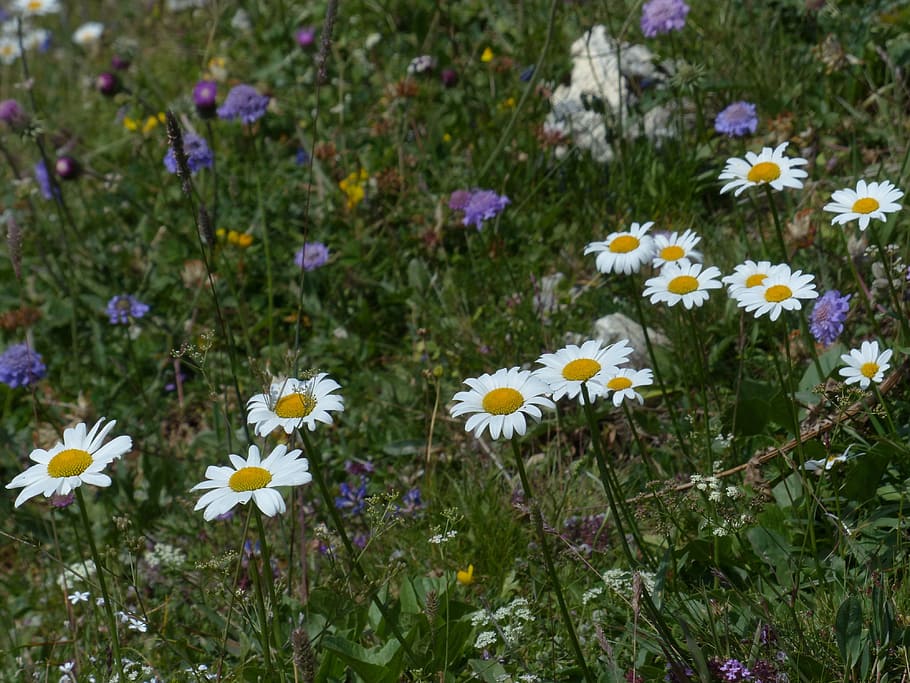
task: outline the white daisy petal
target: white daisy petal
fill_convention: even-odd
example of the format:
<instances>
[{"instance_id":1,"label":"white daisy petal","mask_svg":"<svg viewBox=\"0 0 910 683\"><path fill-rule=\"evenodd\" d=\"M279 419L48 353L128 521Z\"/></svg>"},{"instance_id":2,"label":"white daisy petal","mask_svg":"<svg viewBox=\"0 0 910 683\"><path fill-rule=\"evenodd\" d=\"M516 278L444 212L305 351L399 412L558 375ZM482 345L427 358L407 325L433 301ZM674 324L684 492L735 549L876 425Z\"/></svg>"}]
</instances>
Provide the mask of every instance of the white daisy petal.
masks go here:
<instances>
[{"instance_id":1,"label":"white daisy petal","mask_svg":"<svg viewBox=\"0 0 910 683\"><path fill-rule=\"evenodd\" d=\"M754 277L754 282L738 290L736 294L730 294L736 298L738 306L754 314L756 319L767 313L771 321L776 321L784 310L801 310L802 300L818 298L818 293L815 288L813 275L805 275L800 271L791 272L789 265L781 264L767 268L766 273L758 272Z\"/></svg>"},{"instance_id":2,"label":"white daisy petal","mask_svg":"<svg viewBox=\"0 0 910 683\"><path fill-rule=\"evenodd\" d=\"M798 189L802 187L801 178L807 177L807 171L795 167L807 164L807 160L797 157L785 157L784 153L788 143L784 142L774 149L765 146L759 154L747 152L746 159L732 158L727 160L725 168L719 176L719 180L729 180L720 191L721 195L735 189L734 196L739 196L745 189L758 185L768 185L775 190L779 191L787 187Z\"/></svg>"},{"instance_id":3,"label":"white daisy petal","mask_svg":"<svg viewBox=\"0 0 910 683\"><path fill-rule=\"evenodd\" d=\"M836 191L832 195L832 201L824 206L823 210L837 214L832 220L832 224L838 225L857 220L859 229L865 230L873 218L883 222L887 220L886 214L900 211L902 206L896 202L905 194L889 181L873 182L867 184L865 180L859 180L855 190L848 188Z\"/></svg>"},{"instance_id":4,"label":"white daisy petal","mask_svg":"<svg viewBox=\"0 0 910 683\"><path fill-rule=\"evenodd\" d=\"M880 352L877 341L864 341L859 349L853 349L847 354L841 355L841 360L847 365L839 370L839 374L845 378L845 384L851 384L858 383L860 388L866 390L873 383L881 383L884 378L884 374L890 367L889 361L893 353L892 349L886 349Z\"/></svg>"},{"instance_id":5,"label":"white daisy petal","mask_svg":"<svg viewBox=\"0 0 910 683\"><path fill-rule=\"evenodd\" d=\"M325 373L320 373L311 379L303 380L293 378L272 381L269 392L253 396L247 403L247 422L255 425L256 434L263 436L280 427L288 434L305 425L311 432L315 430L317 421L326 424L332 424L331 412L339 412L344 410L342 397L330 393L342 387Z\"/></svg>"},{"instance_id":6,"label":"white daisy petal","mask_svg":"<svg viewBox=\"0 0 910 683\"><path fill-rule=\"evenodd\" d=\"M640 270L642 266L653 258L654 240L648 233L654 222L647 222L642 225L633 222L628 231L611 233L604 241L590 243L585 247L584 254L597 253L595 264L599 272L606 274L613 273L621 273L629 275Z\"/></svg>"}]
</instances>

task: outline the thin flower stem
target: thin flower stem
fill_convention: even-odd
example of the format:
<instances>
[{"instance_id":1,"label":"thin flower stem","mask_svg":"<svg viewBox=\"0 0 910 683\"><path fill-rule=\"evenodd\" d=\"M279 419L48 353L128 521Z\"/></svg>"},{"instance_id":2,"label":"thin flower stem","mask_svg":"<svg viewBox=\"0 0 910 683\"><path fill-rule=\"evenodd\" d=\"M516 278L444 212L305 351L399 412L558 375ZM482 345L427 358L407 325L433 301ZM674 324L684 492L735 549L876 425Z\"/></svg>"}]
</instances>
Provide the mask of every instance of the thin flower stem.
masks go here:
<instances>
[{"instance_id":1,"label":"thin flower stem","mask_svg":"<svg viewBox=\"0 0 910 683\"><path fill-rule=\"evenodd\" d=\"M237 565L234 574L231 593L231 599L228 608L228 614L226 619L219 650L220 653L217 672L218 680L221 681L221 674L224 662L224 655L226 651L226 644L232 616L237 595L237 587L242 566L242 557L244 548L248 533L250 520L252 513L252 509L250 509L247 514L244 526L238 554Z\"/></svg>"},{"instance_id":2,"label":"thin flower stem","mask_svg":"<svg viewBox=\"0 0 910 683\"><path fill-rule=\"evenodd\" d=\"M703 354L704 347L701 342L700 336L698 332L698 324L695 319L693 310L687 310L686 312L690 329L692 333L693 345L693 351L697 358L698 362L700 382L699 385L701 397L703 413L703 423L705 439L706 456L711 462L712 458L712 445L713 441L710 429L710 412L708 400L707 385L708 384L706 363Z\"/></svg>"},{"instance_id":3,"label":"thin flower stem","mask_svg":"<svg viewBox=\"0 0 910 683\"><path fill-rule=\"evenodd\" d=\"M263 561L264 571L267 575L267 579L266 583L271 604L275 629L275 642L276 650L280 651L281 647L281 643L277 629L277 620L274 619L278 612L278 603L274 583L274 577L271 564L271 557L261 513L258 507L253 503L253 515L255 519L260 542Z\"/></svg>"},{"instance_id":4,"label":"thin flower stem","mask_svg":"<svg viewBox=\"0 0 910 683\"><path fill-rule=\"evenodd\" d=\"M838 229L844 248L845 253L858 288L865 296L867 300L869 309L869 316L878 337L883 339L878 320L875 315L876 310L876 306L873 295L861 277L859 273L854 260L849 251L849 244L844 230Z\"/></svg>"},{"instance_id":5,"label":"thin flower stem","mask_svg":"<svg viewBox=\"0 0 910 683\"><path fill-rule=\"evenodd\" d=\"M276 676L276 672L271 655L271 639L268 616L266 609L262 586L262 579L259 573L257 563L255 557L251 557L249 562L250 572L252 577L255 590L255 595L260 621L260 638L267 671L270 672L270 677Z\"/></svg>"},{"instance_id":6,"label":"thin flower stem","mask_svg":"<svg viewBox=\"0 0 910 683\"><path fill-rule=\"evenodd\" d=\"M577 665L581 670L585 680L589 683L594 683L595 679L586 664L564 597L547 540L540 508L534 499L524 466L522 456L517 441L512 438L511 442L525 498L535 525L545 564L570 641Z\"/></svg>"},{"instance_id":7,"label":"thin flower stem","mask_svg":"<svg viewBox=\"0 0 910 683\"><path fill-rule=\"evenodd\" d=\"M98 579L111 634L111 644L116 668L122 680L124 674L120 649L120 644L116 618L114 612L104 576L105 566L102 562L95 542L91 525L88 518L86 506L82 492L81 487L76 487L75 491L81 518L84 526L95 566Z\"/></svg>"},{"instance_id":8,"label":"thin flower stem","mask_svg":"<svg viewBox=\"0 0 910 683\"><path fill-rule=\"evenodd\" d=\"M627 401L622 401L622 407L642 459L645 463L649 475L652 479L663 478L666 476L661 466L652 458L650 453L646 448L635 423Z\"/></svg>"},{"instance_id":9,"label":"thin flower stem","mask_svg":"<svg viewBox=\"0 0 910 683\"><path fill-rule=\"evenodd\" d=\"M877 401L881 405L886 417L889 427L890 433L896 435L897 431L893 417L888 404L878 388L878 385L873 383L872 388Z\"/></svg>"},{"instance_id":10,"label":"thin flower stem","mask_svg":"<svg viewBox=\"0 0 910 683\"><path fill-rule=\"evenodd\" d=\"M771 211L779 248L781 253L782 262L788 262L788 254L779 215L770 184L765 183L764 188Z\"/></svg>"}]
</instances>

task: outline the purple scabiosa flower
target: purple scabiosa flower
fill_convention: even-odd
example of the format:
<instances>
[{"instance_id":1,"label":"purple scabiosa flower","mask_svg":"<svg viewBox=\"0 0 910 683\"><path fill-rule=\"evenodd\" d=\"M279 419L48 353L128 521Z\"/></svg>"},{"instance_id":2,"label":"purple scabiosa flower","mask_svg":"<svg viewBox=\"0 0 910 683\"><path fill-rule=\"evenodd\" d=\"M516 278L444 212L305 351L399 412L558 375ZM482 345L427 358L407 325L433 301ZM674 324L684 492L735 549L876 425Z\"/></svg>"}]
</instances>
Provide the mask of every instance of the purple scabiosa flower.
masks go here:
<instances>
[{"instance_id":1,"label":"purple scabiosa flower","mask_svg":"<svg viewBox=\"0 0 910 683\"><path fill-rule=\"evenodd\" d=\"M651 38L684 28L686 21L686 17L690 10L689 6L681 0L650 0L642 5L641 27L643 34L647 37Z\"/></svg>"},{"instance_id":2,"label":"purple scabiosa flower","mask_svg":"<svg viewBox=\"0 0 910 683\"><path fill-rule=\"evenodd\" d=\"M68 156L62 156L57 159L55 163L55 172L64 180L73 180L77 178L81 171L81 167L77 161L72 157Z\"/></svg>"},{"instance_id":3,"label":"purple scabiosa flower","mask_svg":"<svg viewBox=\"0 0 910 683\"><path fill-rule=\"evenodd\" d=\"M758 122L756 111L756 105L745 101L738 101L729 105L716 116L714 128L717 132L732 137L739 137L749 134L754 134L757 128Z\"/></svg>"},{"instance_id":4,"label":"purple scabiosa flower","mask_svg":"<svg viewBox=\"0 0 910 683\"><path fill-rule=\"evenodd\" d=\"M850 294L842 296L838 290L830 290L817 300L810 315L810 330L815 340L827 346L831 345L844 330L844 324L849 308Z\"/></svg>"},{"instance_id":5,"label":"purple scabiosa flower","mask_svg":"<svg viewBox=\"0 0 910 683\"><path fill-rule=\"evenodd\" d=\"M217 110L218 116L225 120L239 119L245 124L252 124L263 116L266 112L270 97L260 94L253 86L242 84L234 87L230 90L222 105Z\"/></svg>"},{"instance_id":6,"label":"purple scabiosa flower","mask_svg":"<svg viewBox=\"0 0 910 683\"><path fill-rule=\"evenodd\" d=\"M299 28L295 35L295 40L300 47L306 49L314 46L316 39L316 31L315 27L309 26Z\"/></svg>"},{"instance_id":7,"label":"purple scabiosa flower","mask_svg":"<svg viewBox=\"0 0 910 683\"><path fill-rule=\"evenodd\" d=\"M115 74L108 72L101 72L96 78L96 89L103 95L109 97L118 93L120 89L120 83L118 78Z\"/></svg>"},{"instance_id":8,"label":"purple scabiosa flower","mask_svg":"<svg viewBox=\"0 0 910 683\"><path fill-rule=\"evenodd\" d=\"M29 348L27 344L22 343L11 346L0 356L0 381L12 388L29 385L44 377L46 373L46 367L42 361L41 355Z\"/></svg>"},{"instance_id":9,"label":"purple scabiosa flower","mask_svg":"<svg viewBox=\"0 0 910 683\"><path fill-rule=\"evenodd\" d=\"M462 222L466 226L474 224L478 231L482 229L483 222L498 215L510 202L507 196L498 194L491 190L480 189L472 192L469 200L464 208L464 217Z\"/></svg>"},{"instance_id":10,"label":"purple scabiosa flower","mask_svg":"<svg viewBox=\"0 0 910 683\"><path fill-rule=\"evenodd\" d=\"M18 101L14 99L0 100L0 120L11 126L14 129L18 128L27 121L28 118Z\"/></svg>"},{"instance_id":11,"label":"purple scabiosa flower","mask_svg":"<svg viewBox=\"0 0 910 683\"><path fill-rule=\"evenodd\" d=\"M448 203L450 209L458 211L464 211L471 198L472 192L467 190L456 190L450 195L449 204Z\"/></svg>"},{"instance_id":12,"label":"purple scabiosa flower","mask_svg":"<svg viewBox=\"0 0 910 683\"><path fill-rule=\"evenodd\" d=\"M217 84L215 81L202 80L195 85L193 91L193 98L198 114L203 118L210 118L214 117L216 110Z\"/></svg>"},{"instance_id":13,"label":"purple scabiosa flower","mask_svg":"<svg viewBox=\"0 0 910 683\"><path fill-rule=\"evenodd\" d=\"M329 250L327 246L320 242L307 242L304 246L296 252L294 259L295 264L300 268L308 272L319 268L327 263L329 256Z\"/></svg>"},{"instance_id":14,"label":"purple scabiosa flower","mask_svg":"<svg viewBox=\"0 0 910 683\"><path fill-rule=\"evenodd\" d=\"M107 303L106 312L109 318L110 324L115 325L121 324L124 325L129 324L130 319L137 319L141 318L150 310L149 306L141 302L131 295L116 295Z\"/></svg>"},{"instance_id":15,"label":"purple scabiosa flower","mask_svg":"<svg viewBox=\"0 0 910 683\"><path fill-rule=\"evenodd\" d=\"M35 165L34 170L35 177L39 187L42 197L46 200L50 200L54 198L54 192L55 188L52 185L49 172L43 160L39 160Z\"/></svg>"},{"instance_id":16,"label":"purple scabiosa flower","mask_svg":"<svg viewBox=\"0 0 910 683\"><path fill-rule=\"evenodd\" d=\"M204 138L193 133L186 133L183 137L184 148L187 158L187 163L191 173L194 173L203 168L211 168L214 162L214 158L212 153ZM170 173L175 174L178 172L178 166L173 148L169 148L163 160L166 168Z\"/></svg>"}]
</instances>

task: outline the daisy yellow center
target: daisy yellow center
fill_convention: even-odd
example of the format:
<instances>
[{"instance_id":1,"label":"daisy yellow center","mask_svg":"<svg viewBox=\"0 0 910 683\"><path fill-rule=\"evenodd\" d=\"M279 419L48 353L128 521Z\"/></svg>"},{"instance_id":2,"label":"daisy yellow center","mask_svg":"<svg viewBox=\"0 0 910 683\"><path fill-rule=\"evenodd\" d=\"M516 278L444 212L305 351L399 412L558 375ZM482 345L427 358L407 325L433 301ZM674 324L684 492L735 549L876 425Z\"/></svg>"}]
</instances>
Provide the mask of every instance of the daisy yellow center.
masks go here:
<instances>
[{"instance_id":1,"label":"daisy yellow center","mask_svg":"<svg viewBox=\"0 0 910 683\"><path fill-rule=\"evenodd\" d=\"M879 365L874 362L866 362L859 368L862 375L867 378L871 379L878 373L879 369Z\"/></svg>"},{"instance_id":2,"label":"daisy yellow center","mask_svg":"<svg viewBox=\"0 0 910 683\"><path fill-rule=\"evenodd\" d=\"M56 478L62 478L81 475L93 462L93 458L87 451L80 449L65 449L53 457L48 463L47 468L49 476Z\"/></svg>"},{"instance_id":3,"label":"daisy yellow center","mask_svg":"<svg viewBox=\"0 0 910 683\"><path fill-rule=\"evenodd\" d=\"M584 358L582 359L576 359L571 361L564 366L562 373L563 377L567 380L574 381L586 381L592 377L601 370L601 365L596 360Z\"/></svg>"},{"instance_id":4,"label":"daisy yellow center","mask_svg":"<svg viewBox=\"0 0 910 683\"><path fill-rule=\"evenodd\" d=\"M685 252L683 248L677 245L671 245L663 248L660 252L660 257L666 261L673 261L681 259L685 256Z\"/></svg>"},{"instance_id":5,"label":"daisy yellow center","mask_svg":"<svg viewBox=\"0 0 910 683\"><path fill-rule=\"evenodd\" d=\"M749 171L747 177L748 180L754 183L766 183L771 182L779 178L781 174L781 169L776 163L765 161L755 164Z\"/></svg>"},{"instance_id":6,"label":"daisy yellow center","mask_svg":"<svg viewBox=\"0 0 910 683\"><path fill-rule=\"evenodd\" d=\"M316 406L316 401L314 397L308 394L302 393L293 393L279 399L276 403L274 413L281 418L300 418L305 417L311 413Z\"/></svg>"},{"instance_id":7,"label":"daisy yellow center","mask_svg":"<svg viewBox=\"0 0 910 683\"><path fill-rule=\"evenodd\" d=\"M619 391L627 389L631 387L633 383L629 377L619 376L611 379L607 382L607 386L610 390Z\"/></svg>"},{"instance_id":8,"label":"daisy yellow center","mask_svg":"<svg viewBox=\"0 0 910 683\"><path fill-rule=\"evenodd\" d=\"M634 250L639 246L640 242L637 238L631 235L620 235L612 240L609 246L609 250L614 253L628 253Z\"/></svg>"},{"instance_id":9,"label":"daisy yellow center","mask_svg":"<svg viewBox=\"0 0 910 683\"><path fill-rule=\"evenodd\" d=\"M684 295L692 292L698 289L699 285L698 279L689 275L682 275L675 277L668 283L667 288L669 292L679 295Z\"/></svg>"},{"instance_id":10,"label":"daisy yellow center","mask_svg":"<svg viewBox=\"0 0 910 683\"><path fill-rule=\"evenodd\" d=\"M35 11L41 9L43 5L43 0L31 0L27 6L27 10L31 11Z\"/></svg>"},{"instance_id":11,"label":"daisy yellow center","mask_svg":"<svg viewBox=\"0 0 910 683\"><path fill-rule=\"evenodd\" d=\"M272 481L272 476L270 472L262 467L251 466L241 468L231 475L228 484L231 489L236 492L254 491L265 487Z\"/></svg>"},{"instance_id":12,"label":"daisy yellow center","mask_svg":"<svg viewBox=\"0 0 910 683\"><path fill-rule=\"evenodd\" d=\"M767 275L763 273L756 273L751 275L746 279L745 284L746 288L751 288L760 285L766 279Z\"/></svg>"},{"instance_id":13,"label":"daisy yellow center","mask_svg":"<svg viewBox=\"0 0 910 683\"><path fill-rule=\"evenodd\" d=\"M786 300L792 296L792 290L785 285L773 285L767 289L765 293L765 299L767 302L776 303Z\"/></svg>"},{"instance_id":14,"label":"daisy yellow center","mask_svg":"<svg viewBox=\"0 0 910 683\"><path fill-rule=\"evenodd\" d=\"M871 213L879 209L880 205L878 201L871 197L864 197L857 200L852 206L852 210L854 213L867 214Z\"/></svg>"},{"instance_id":15,"label":"daisy yellow center","mask_svg":"<svg viewBox=\"0 0 910 683\"><path fill-rule=\"evenodd\" d=\"M490 390L483 398L482 405L486 412L495 415L502 415L511 414L517 411L524 403L524 398L520 392L515 389L507 387Z\"/></svg>"}]
</instances>

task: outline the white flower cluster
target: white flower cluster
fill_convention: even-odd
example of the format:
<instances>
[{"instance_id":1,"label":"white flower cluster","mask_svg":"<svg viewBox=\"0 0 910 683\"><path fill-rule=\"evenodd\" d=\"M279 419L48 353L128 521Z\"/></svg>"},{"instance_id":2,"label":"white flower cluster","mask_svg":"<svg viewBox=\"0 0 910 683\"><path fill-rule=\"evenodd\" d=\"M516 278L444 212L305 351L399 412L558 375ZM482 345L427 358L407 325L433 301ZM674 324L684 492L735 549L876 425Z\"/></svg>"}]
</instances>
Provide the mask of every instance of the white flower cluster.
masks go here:
<instances>
[{"instance_id":1,"label":"white flower cluster","mask_svg":"<svg viewBox=\"0 0 910 683\"><path fill-rule=\"evenodd\" d=\"M87 559L82 561L66 566L63 572L57 578L57 584L62 590L66 587L71 588L76 585L80 585L85 582L89 581L96 573L96 567L93 560Z\"/></svg>"},{"instance_id":2,"label":"white flower cluster","mask_svg":"<svg viewBox=\"0 0 910 683\"><path fill-rule=\"evenodd\" d=\"M147 622L144 620L129 613L121 611L118 611L114 614L119 618L121 623L126 624L130 630L142 633L146 633L148 628Z\"/></svg>"},{"instance_id":3,"label":"white flower cluster","mask_svg":"<svg viewBox=\"0 0 910 683\"><path fill-rule=\"evenodd\" d=\"M631 599L633 591L633 586L635 574L631 571L615 568L605 571L602 577L605 585L617 594L626 598ZM640 576L642 584L649 594L653 592L655 583L655 574L648 572L638 572Z\"/></svg>"},{"instance_id":4,"label":"white flower cluster","mask_svg":"<svg viewBox=\"0 0 910 683\"><path fill-rule=\"evenodd\" d=\"M436 534L427 540L429 543L439 545L443 544L456 537L458 532L455 530L450 530L442 534Z\"/></svg>"},{"instance_id":5,"label":"white flower cluster","mask_svg":"<svg viewBox=\"0 0 910 683\"><path fill-rule=\"evenodd\" d=\"M732 500L737 500L743 496L743 492L738 488L734 486L729 486L723 487L720 478L716 475L720 470L720 462L714 463L714 474L707 476L696 474L690 475L690 481L697 490L707 493L708 500L715 503L721 502L725 497Z\"/></svg>"},{"instance_id":6,"label":"white flower cluster","mask_svg":"<svg viewBox=\"0 0 910 683\"><path fill-rule=\"evenodd\" d=\"M507 605L498 609L491 613L487 611L479 611L470 617L472 626L477 627L495 624L499 630L488 630L480 632L475 641L475 648L482 650L497 642L500 632L507 645L513 645L522 634L525 623L536 620L528 607L528 601L524 598L516 598Z\"/></svg>"},{"instance_id":7,"label":"white flower cluster","mask_svg":"<svg viewBox=\"0 0 910 683\"><path fill-rule=\"evenodd\" d=\"M180 568L186 562L186 555L182 549L176 547L166 543L157 543L154 548L145 555L146 562L153 568L161 568L167 570Z\"/></svg>"}]
</instances>

